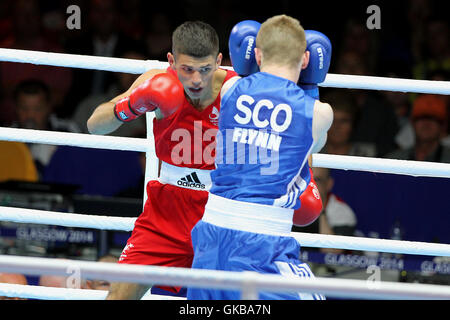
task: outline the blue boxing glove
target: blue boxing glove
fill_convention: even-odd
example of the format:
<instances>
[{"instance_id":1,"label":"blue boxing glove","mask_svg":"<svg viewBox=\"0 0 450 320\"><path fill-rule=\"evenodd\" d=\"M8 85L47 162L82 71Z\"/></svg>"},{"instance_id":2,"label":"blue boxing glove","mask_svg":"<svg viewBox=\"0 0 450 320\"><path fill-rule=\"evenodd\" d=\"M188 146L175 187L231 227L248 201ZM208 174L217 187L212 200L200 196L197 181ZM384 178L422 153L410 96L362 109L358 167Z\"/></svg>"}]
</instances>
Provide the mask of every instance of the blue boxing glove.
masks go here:
<instances>
[{"instance_id":1,"label":"blue boxing glove","mask_svg":"<svg viewBox=\"0 0 450 320\"><path fill-rule=\"evenodd\" d=\"M319 99L319 90L317 84L324 81L328 72L330 64L332 51L332 46L330 41L327 36L317 31L311 30L305 30L306 41L307 43L306 51L310 51L310 57L308 65L305 69L301 71L298 84L304 90L306 94L316 99Z\"/></svg>"},{"instance_id":2,"label":"blue boxing glove","mask_svg":"<svg viewBox=\"0 0 450 320\"><path fill-rule=\"evenodd\" d=\"M238 75L243 76L247 76L260 70L256 62L254 50L256 43L256 37L261 25L259 22L251 20L244 20L235 25L232 30L229 39L229 53L233 68Z\"/></svg>"}]
</instances>

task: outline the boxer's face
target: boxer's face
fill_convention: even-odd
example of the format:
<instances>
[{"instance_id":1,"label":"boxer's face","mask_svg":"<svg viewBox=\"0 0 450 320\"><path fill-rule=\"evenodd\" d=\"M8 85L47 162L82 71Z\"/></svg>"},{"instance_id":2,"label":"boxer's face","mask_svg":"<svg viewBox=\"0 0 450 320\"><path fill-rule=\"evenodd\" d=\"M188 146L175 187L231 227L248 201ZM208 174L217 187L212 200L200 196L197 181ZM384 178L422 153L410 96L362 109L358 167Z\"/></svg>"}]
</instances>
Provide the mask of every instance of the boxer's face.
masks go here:
<instances>
[{"instance_id":1,"label":"boxer's face","mask_svg":"<svg viewBox=\"0 0 450 320\"><path fill-rule=\"evenodd\" d=\"M178 77L184 88L186 93L191 99L196 100L211 96L212 90L212 82L214 73L218 68L221 62L221 53L217 57L209 56L201 58L197 58L183 54L177 54L176 59L170 52L168 55L168 60L171 66L177 73Z\"/></svg>"}]
</instances>

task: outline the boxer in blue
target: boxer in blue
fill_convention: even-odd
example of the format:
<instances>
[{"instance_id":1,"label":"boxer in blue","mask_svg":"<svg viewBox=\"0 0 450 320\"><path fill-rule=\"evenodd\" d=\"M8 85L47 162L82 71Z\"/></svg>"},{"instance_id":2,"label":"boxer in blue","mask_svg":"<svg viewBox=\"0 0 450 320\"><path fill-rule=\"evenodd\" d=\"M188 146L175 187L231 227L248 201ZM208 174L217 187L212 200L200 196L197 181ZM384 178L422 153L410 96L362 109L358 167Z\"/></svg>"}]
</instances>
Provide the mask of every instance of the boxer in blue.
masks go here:
<instances>
[{"instance_id":1,"label":"boxer in blue","mask_svg":"<svg viewBox=\"0 0 450 320\"><path fill-rule=\"evenodd\" d=\"M235 26L230 37L230 54L235 71L244 77L231 77L223 86L217 138L216 168L211 174L212 184L202 220L198 222L192 231L194 251L193 268L233 271L253 271L266 274L279 274L296 277L314 277L307 265L299 260L300 246L290 233L296 214L301 208L301 195L307 187L311 178L308 163L309 156L322 148L326 141L327 132L332 122L333 114L330 106L317 100L318 94L317 83L322 82L328 70L331 47L308 51L305 32L298 21L284 14L267 19L261 26L253 21L246 21ZM237 291L188 288L188 299L239 299L241 294ZM324 299L321 294L260 292L259 299ZM296 84L301 83L315 98L305 94L304 90ZM317 44L328 39L324 36L313 40ZM301 77L301 69L307 70L305 79ZM268 166L267 158L277 164ZM256 60L257 67L250 65ZM242 43L236 47L232 43Z\"/></svg>"}]
</instances>

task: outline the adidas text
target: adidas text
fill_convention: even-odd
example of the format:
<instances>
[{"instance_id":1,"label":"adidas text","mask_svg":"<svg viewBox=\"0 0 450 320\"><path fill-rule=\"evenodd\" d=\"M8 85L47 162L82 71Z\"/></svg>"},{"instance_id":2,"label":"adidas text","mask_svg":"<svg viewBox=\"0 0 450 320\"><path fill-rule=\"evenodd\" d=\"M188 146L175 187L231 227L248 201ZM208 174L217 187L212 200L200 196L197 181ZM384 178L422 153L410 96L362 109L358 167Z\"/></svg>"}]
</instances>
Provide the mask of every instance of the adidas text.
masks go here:
<instances>
[{"instance_id":1,"label":"adidas text","mask_svg":"<svg viewBox=\"0 0 450 320\"><path fill-rule=\"evenodd\" d=\"M180 186L186 187L193 188L205 189L205 185L200 183L192 182L190 182L178 180L177 183Z\"/></svg>"}]
</instances>

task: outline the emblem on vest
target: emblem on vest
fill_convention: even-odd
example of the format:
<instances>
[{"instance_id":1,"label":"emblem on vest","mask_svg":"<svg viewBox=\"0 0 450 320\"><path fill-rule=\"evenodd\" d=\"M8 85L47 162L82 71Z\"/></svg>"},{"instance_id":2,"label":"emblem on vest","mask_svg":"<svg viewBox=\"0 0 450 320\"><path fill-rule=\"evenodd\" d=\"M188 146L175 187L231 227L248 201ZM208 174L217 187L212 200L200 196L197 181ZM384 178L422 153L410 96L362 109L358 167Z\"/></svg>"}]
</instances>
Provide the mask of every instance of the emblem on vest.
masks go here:
<instances>
[{"instance_id":1,"label":"emblem on vest","mask_svg":"<svg viewBox=\"0 0 450 320\"><path fill-rule=\"evenodd\" d=\"M211 114L209 116L211 123L216 124L214 125L218 125L219 117L219 110L214 106L213 106Z\"/></svg>"}]
</instances>

